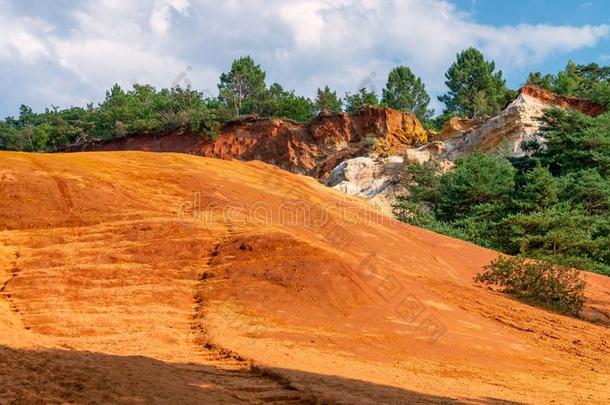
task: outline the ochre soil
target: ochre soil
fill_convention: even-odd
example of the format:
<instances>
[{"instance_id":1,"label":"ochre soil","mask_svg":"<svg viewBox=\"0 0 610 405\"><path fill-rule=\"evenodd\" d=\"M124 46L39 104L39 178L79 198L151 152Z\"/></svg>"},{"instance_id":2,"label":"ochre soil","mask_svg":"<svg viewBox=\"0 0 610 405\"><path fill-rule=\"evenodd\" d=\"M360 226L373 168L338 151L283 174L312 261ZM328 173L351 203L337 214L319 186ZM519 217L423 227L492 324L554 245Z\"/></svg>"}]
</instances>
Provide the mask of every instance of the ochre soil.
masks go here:
<instances>
[{"instance_id":1,"label":"ochre soil","mask_svg":"<svg viewBox=\"0 0 610 405\"><path fill-rule=\"evenodd\" d=\"M473 283L472 278L498 253L394 221L371 210L365 202L330 190L308 177L294 175L266 164L218 160L179 154L132 152L101 152L47 155L0 152L0 403L272 403L402 404L407 403L610 403L610 278L587 273L588 300L581 320L524 304Z\"/></svg>"}]
</instances>

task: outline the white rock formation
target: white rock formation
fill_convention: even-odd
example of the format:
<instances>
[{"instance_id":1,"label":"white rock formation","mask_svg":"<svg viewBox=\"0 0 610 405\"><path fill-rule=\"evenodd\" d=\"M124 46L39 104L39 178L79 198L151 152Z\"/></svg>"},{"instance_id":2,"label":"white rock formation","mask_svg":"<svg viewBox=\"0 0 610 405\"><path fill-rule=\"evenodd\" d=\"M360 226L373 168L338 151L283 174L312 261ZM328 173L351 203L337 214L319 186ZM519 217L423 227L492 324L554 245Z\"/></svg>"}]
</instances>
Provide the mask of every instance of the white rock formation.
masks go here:
<instances>
[{"instance_id":1,"label":"white rock formation","mask_svg":"<svg viewBox=\"0 0 610 405\"><path fill-rule=\"evenodd\" d=\"M524 141L534 139L543 140L536 135L540 127L540 122L538 118L542 116L545 109L549 108L549 105L533 97L521 93L516 99L507 106L501 113L482 124L445 142L445 150L441 156L447 159L452 160L476 150L487 151L504 148L510 156L522 156L524 153L521 146Z\"/></svg>"},{"instance_id":2,"label":"white rock formation","mask_svg":"<svg viewBox=\"0 0 610 405\"><path fill-rule=\"evenodd\" d=\"M485 152L494 150L503 149L511 156L522 156L524 152L521 147L523 141L535 139L544 144L544 139L537 135L541 124L539 119L547 108L553 105L563 108L572 108L594 116L603 111L603 107L580 99L558 96L533 86L526 86L521 89L519 96L499 114L483 123L476 123L468 119L453 118L438 136L438 138L420 147L407 150L404 157L395 155L387 158L361 157L347 160L338 165L327 178L325 183L348 194L366 197L375 205L391 215L398 196L406 194L405 188L400 185L405 161L423 163L434 159L439 163L441 171L451 170L456 159L477 150Z\"/></svg>"},{"instance_id":3,"label":"white rock formation","mask_svg":"<svg viewBox=\"0 0 610 405\"><path fill-rule=\"evenodd\" d=\"M329 186L350 195L366 197L374 205L387 214L392 214L393 208L397 201L397 197L404 194L406 190L400 184L399 180L402 174L404 166L403 156L393 155L385 158L369 157L359 157L347 160L341 163L333 169L324 182Z\"/></svg>"}]
</instances>

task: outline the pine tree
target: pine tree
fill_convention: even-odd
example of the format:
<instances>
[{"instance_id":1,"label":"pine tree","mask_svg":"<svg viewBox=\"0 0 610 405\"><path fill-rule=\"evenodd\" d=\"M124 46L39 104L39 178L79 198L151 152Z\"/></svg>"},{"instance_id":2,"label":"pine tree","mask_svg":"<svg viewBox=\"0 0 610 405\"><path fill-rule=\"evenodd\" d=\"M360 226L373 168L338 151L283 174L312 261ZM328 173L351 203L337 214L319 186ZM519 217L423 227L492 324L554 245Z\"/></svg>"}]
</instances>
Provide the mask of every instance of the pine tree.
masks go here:
<instances>
[{"instance_id":1,"label":"pine tree","mask_svg":"<svg viewBox=\"0 0 610 405\"><path fill-rule=\"evenodd\" d=\"M264 97L265 89L265 72L254 61L250 56L246 56L233 61L230 72L221 74L218 86L219 92L219 100L235 117L243 114L258 113L260 109L261 98Z\"/></svg>"},{"instance_id":2,"label":"pine tree","mask_svg":"<svg viewBox=\"0 0 610 405\"><path fill-rule=\"evenodd\" d=\"M336 113L342 111L342 101L337 95L336 91L332 91L327 85L322 89L318 88L317 91L316 98L314 102L314 109L317 114L324 113Z\"/></svg>"},{"instance_id":3,"label":"pine tree","mask_svg":"<svg viewBox=\"0 0 610 405\"><path fill-rule=\"evenodd\" d=\"M578 94L582 80L578 72L577 66L573 61L569 61L566 66L564 70L558 73L554 84L552 90L556 93L568 96L574 96Z\"/></svg>"},{"instance_id":4,"label":"pine tree","mask_svg":"<svg viewBox=\"0 0 610 405\"><path fill-rule=\"evenodd\" d=\"M363 107L368 106L379 106L379 100L375 92L366 89L366 88L362 88L357 92L353 94L346 93L345 99L346 111L349 112L354 112Z\"/></svg>"},{"instance_id":5,"label":"pine tree","mask_svg":"<svg viewBox=\"0 0 610 405\"><path fill-rule=\"evenodd\" d=\"M558 185L556 180L548 169L538 164L535 168L528 172L523 177L523 185L517 195L516 205L521 211L531 212L548 208L552 206L558 202Z\"/></svg>"},{"instance_id":6,"label":"pine tree","mask_svg":"<svg viewBox=\"0 0 610 405\"><path fill-rule=\"evenodd\" d=\"M456 55L457 59L450 67L445 75L446 79L445 83L449 90L446 94L439 97L440 101L444 103L446 107L444 114L448 116L452 114L469 117L487 117L498 113L504 106L508 100L510 93L505 84L501 71L495 72L495 63L486 61L482 53L474 48L469 48Z\"/></svg>"},{"instance_id":7,"label":"pine tree","mask_svg":"<svg viewBox=\"0 0 610 405\"><path fill-rule=\"evenodd\" d=\"M420 78L415 76L411 70L405 66L398 66L389 73L386 87L382 93L382 103L390 107L398 110L412 112L422 121L429 119L433 114L433 110L428 109L430 98L425 89L425 85Z\"/></svg>"}]
</instances>

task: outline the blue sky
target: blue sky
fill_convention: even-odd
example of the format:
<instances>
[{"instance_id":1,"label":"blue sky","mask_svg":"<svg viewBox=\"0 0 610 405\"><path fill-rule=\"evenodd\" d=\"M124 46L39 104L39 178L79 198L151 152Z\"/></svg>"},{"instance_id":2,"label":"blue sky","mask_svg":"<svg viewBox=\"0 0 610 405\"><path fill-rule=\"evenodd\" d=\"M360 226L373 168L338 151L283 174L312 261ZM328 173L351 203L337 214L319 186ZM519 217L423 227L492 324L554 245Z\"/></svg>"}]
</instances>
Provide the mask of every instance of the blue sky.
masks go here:
<instances>
[{"instance_id":1,"label":"blue sky","mask_svg":"<svg viewBox=\"0 0 610 405\"><path fill-rule=\"evenodd\" d=\"M452 2L459 8L469 13L471 18L479 23L500 26L526 24L542 24L575 26L598 25L610 24L610 1L604 0L521 0L507 1L485 0L456 0ZM610 64L610 38L606 37L596 42L593 46L578 49L565 53L559 52L546 58L542 61L524 69L506 69L505 74L509 83L514 87L518 87L525 79L529 71L536 70L547 72L556 72L564 67L567 61L571 59L578 63L588 63L593 62L603 65Z\"/></svg>"},{"instance_id":2,"label":"blue sky","mask_svg":"<svg viewBox=\"0 0 610 405\"><path fill-rule=\"evenodd\" d=\"M116 82L126 87L136 82L168 88L178 80L214 96L219 73L227 70L234 58L249 54L267 71L268 82L276 81L300 94L312 97L317 87L330 85L342 95L364 85L380 91L391 68L399 64L407 65L423 79L434 100L432 105L438 112L443 106L434 99L445 91L443 75L458 51L469 46L477 46L502 69L511 87L519 87L530 71L557 72L569 59L583 63L610 64L610 1L591 1L414 0L229 0L221 2L214 0L100 0L76 1L0 0L0 116L15 114L22 102L38 110L51 105L62 107L100 101L109 87Z\"/></svg>"}]
</instances>

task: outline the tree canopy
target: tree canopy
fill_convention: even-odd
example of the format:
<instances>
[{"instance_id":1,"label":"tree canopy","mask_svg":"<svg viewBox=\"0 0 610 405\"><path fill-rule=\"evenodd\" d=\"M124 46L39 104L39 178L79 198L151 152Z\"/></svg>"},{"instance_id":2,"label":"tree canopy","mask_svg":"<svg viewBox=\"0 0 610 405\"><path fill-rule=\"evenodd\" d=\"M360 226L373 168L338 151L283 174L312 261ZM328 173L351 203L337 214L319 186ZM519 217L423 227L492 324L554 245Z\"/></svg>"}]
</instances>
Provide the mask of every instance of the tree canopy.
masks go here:
<instances>
[{"instance_id":1,"label":"tree canopy","mask_svg":"<svg viewBox=\"0 0 610 405\"><path fill-rule=\"evenodd\" d=\"M388 107L407 112L412 112L422 121L430 119L435 111L428 108L430 102L430 98L421 79L415 76L411 70L405 66L398 66L389 73L386 86L382 91L382 103Z\"/></svg>"},{"instance_id":2,"label":"tree canopy","mask_svg":"<svg viewBox=\"0 0 610 405\"><path fill-rule=\"evenodd\" d=\"M380 102L377 94L373 91L366 88L360 88L357 92L352 94L346 92L345 99L345 110L348 112L354 112L363 107L370 106L378 106Z\"/></svg>"},{"instance_id":3,"label":"tree canopy","mask_svg":"<svg viewBox=\"0 0 610 405\"><path fill-rule=\"evenodd\" d=\"M314 101L314 109L317 114L324 113L334 113L341 112L343 103L341 99L337 95L336 91L332 91L329 86L325 86L324 89L318 88L316 93L316 97Z\"/></svg>"},{"instance_id":4,"label":"tree canopy","mask_svg":"<svg viewBox=\"0 0 610 405\"><path fill-rule=\"evenodd\" d=\"M449 68L445 75L445 83L449 91L438 99L446 105L444 115L457 115L471 118L486 117L497 114L506 104L512 95L506 86L501 71L495 71L495 63L491 61L486 61L482 53L474 48L469 48L457 54L456 60Z\"/></svg>"},{"instance_id":5,"label":"tree canopy","mask_svg":"<svg viewBox=\"0 0 610 405\"><path fill-rule=\"evenodd\" d=\"M551 109L545 113L541 134L546 140L545 146L529 146L530 155L509 159L499 154L473 153L457 161L455 169L441 175L433 164L422 165L413 164L408 169L410 196L402 200L402 220L510 254L548 260L555 263L610 275L610 181L610 112L593 118L574 111Z\"/></svg>"},{"instance_id":6,"label":"tree canopy","mask_svg":"<svg viewBox=\"0 0 610 405\"><path fill-rule=\"evenodd\" d=\"M219 94L218 99L227 109L234 116L259 112L260 108L260 103L266 88L265 80L266 74L254 61L250 56L246 56L233 61L230 72L221 74L218 86Z\"/></svg>"}]
</instances>

